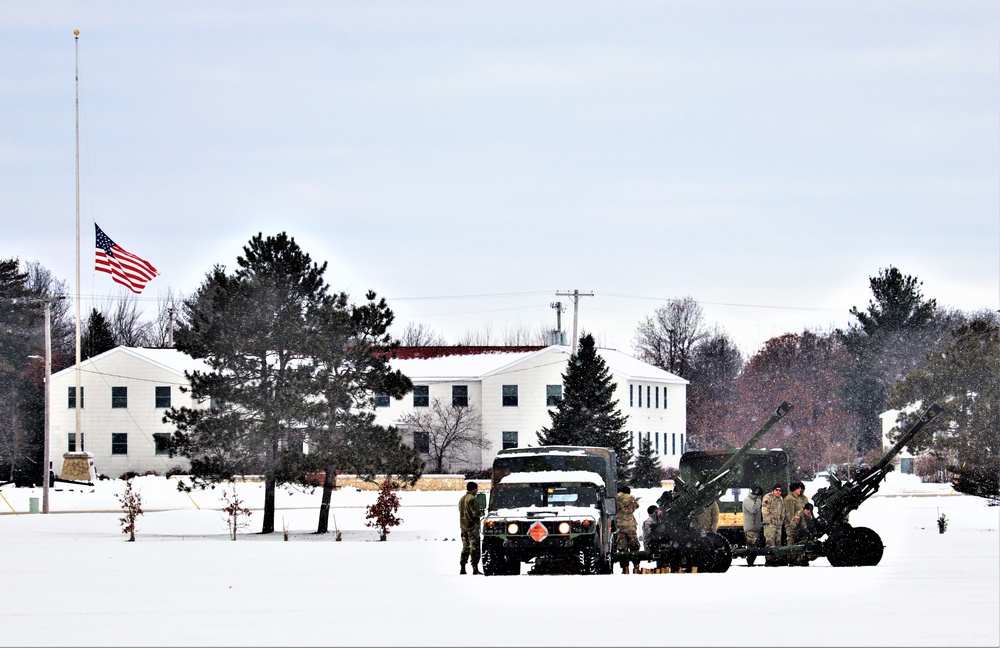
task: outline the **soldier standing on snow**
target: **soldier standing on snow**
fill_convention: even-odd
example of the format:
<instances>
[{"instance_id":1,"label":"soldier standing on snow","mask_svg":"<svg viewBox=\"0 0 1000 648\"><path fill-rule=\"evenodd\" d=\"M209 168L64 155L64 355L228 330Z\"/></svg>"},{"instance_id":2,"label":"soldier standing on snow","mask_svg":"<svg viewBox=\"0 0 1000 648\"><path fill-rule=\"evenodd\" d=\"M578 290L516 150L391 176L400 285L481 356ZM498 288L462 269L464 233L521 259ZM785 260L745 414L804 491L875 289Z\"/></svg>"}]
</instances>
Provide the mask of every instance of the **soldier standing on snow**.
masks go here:
<instances>
[{"instance_id":1,"label":"soldier standing on snow","mask_svg":"<svg viewBox=\"0 0 1000 648\"><path fill-rule=\"evenodd\" d=\"M781 484L775 484L771 492L764 496L761 506L764 536L767 547L776 547L781 545L781 538L785 515L784 501L781 495L782 489ZM778 560L768 554L765 560L765 566L777 566Z\"/></svg>"},{"instance_id":2,"label":"soldier standing on snow","mask_svg":"<svg viewBox=\"0 0 1000 648\"><path fill-rule=\"evenodd\" d=\"M806 525L803 514L804 506L810 502L804 494L804 483L796 481L790 485L790 491L784 500L786 544L791 545L798 544L803 541L806 531ZM794 565L807 565L808 561L803 561L801 557L795 555L790 562Z\"/></svg>"},{"instance_id":3,"label":"soldier standing on snow","mask_svg":"<svg viewBox=\"0 0 1000 648\"><path fill-rule=\"evenodd\" d=\"M748 566L753 566L757 556L753 549L759 547L762 539L763 522L762 513L762 500L763 492L761 487L755 485L747 496L742 500L743 525L746 541L746 545L750 551L747 557Z\"/></svg>"},{"instance_id":4,"label":"soldier standing on snow","mask_svg":"<svg viewBox=\"0 0 1000 648\"><path fill-rule=\"evenodd\" d=\"M617 511L616 515L617 535L617 550L622 552L639 550L639 543L637 533L637 526L634 513L638 508L638 501L631 495L629 486L620 486L616 498ZM623 574L629 574L628 559L621 559L620 564ZM633 567L638 570L639 562L633 559Z\"/></svg>"},{"instance_id":5,"label":"soldier standing on snow","mask_svg":"<svg viewBox=\"0 0 1000 648\"><path fill-rule=\"evenodd\" d=\"M466 562L471 558L472 567L474 576L481 574L478 566L480 558L480 512L476 504L476 497L478 490L478 485L473 481L468 481L467 486L467 492L459 501L460 524L462 545L460 574L466 574Z\"/></svg>"}]
</instances>

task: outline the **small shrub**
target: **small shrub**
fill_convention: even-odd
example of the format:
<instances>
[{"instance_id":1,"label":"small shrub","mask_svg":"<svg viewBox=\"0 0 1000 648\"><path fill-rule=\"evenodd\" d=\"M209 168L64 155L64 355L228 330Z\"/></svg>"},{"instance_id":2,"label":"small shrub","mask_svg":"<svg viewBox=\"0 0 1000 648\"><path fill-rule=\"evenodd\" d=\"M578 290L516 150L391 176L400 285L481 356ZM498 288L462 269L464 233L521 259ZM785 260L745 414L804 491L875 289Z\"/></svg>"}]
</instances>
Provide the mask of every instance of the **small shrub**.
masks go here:
<instances>
[{"instance_id":1,"label":"small shrub","mask_svg":"<svg viewBox=\"0 0 1000 648\"><path fill-rule=\"evenodd\" d=\"M124 514L120 519L123 534L129 534L129 542L135 542L136 521L138 517L143 514L141 503L141 494L133 489L131 478L125 481L126 486L124 493L115 496L121 503Z\"/></svg>"},{"instance_id":2,"label":"small shrub","mask_svg":"<svg viewBox=\"0 0 1000 648\"><path fill-rule=\"evenodd\" d=\"M947 520L945 514L941 513L937 519L937 524L940 535L946 532L947 526Z\"/></svg>"},{"instance_id":3,"label":"small shrub","mask_svg":"<svg viewBox=\"0 0 1000 648\"><path fill-rule=\"evenodd\" d=\"M243 506L244 502L240 498L234 484L231 484L229 489L224 489L221 496L222 501L227 505L220 510L227 515L227 523L232 541L236 541L238 529L249 527L249 518L252 514L251 510Z\"/></svg>"},{"instance_id":4,"label":"small shrub","mask_svg":"<svg viewBox=\"0 0 1000 648\"><path fill-rule=\"evenodd\" d=\"M380 528L380 541L385 541L390 527L399 525L403 520L394 516L400 505L398 497L392 491L392 480L387 476L382 483L376 503L367 507L366 520L366 526Z\"/></svg>"}]
</instances>

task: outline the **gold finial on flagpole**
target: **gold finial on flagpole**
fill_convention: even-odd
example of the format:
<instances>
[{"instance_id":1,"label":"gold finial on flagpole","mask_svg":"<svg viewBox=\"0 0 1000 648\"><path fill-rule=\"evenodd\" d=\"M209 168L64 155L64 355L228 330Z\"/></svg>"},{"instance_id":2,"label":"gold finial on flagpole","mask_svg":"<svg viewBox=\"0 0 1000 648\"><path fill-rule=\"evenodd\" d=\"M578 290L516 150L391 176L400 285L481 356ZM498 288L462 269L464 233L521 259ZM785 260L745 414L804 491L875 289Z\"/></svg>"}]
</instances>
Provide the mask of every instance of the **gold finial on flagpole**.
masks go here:
<instances>
[{"instance_id":1,"label":"gold finial on flagpole","mask_svg":"<svg viewBox=\"0 0 1000 648\"><path fill-rule=\"evenodd\" d=\"M74 33L74 35L78 37L80 33L81 32L77 29L75 29L73 33Z\"/></svg>"}]
</instances>

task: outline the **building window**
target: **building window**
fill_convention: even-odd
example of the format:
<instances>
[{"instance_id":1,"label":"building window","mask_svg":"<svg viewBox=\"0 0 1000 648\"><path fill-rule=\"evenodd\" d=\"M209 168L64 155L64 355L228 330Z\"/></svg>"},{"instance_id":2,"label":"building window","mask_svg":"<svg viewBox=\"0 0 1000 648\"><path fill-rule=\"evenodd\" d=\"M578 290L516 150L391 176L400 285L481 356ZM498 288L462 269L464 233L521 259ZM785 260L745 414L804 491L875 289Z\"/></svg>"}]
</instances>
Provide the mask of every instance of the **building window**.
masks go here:
<instances>
[{"instance_id":1,"label":"building window","mask_svg":"<svg viewBox=\"0 0 1000 648\"><path fill-rule=\"evenodd\" d=\"M127 408L128 404L127 403L128 399L127 394L127 387L123 386L114 386L110 389L112 390L111 407L114 408Z\"/></svg>"},{"instance_id":2,"label":"building window","mask_svg":"<svg viewBox=\"0 0 1000 648\"><path fill-rule=\"evenodd\" d=\"M452 388L452 407L467 407L469 402L468 397L468 385L454 385Z\"/></svg>"},{"instance_id":3,"label":"building window","mask_svg":"<svg viewBox=\"0 0 1000 648\"><path fill-rule=\"evenodd\" d=\"M390 406L390 396L383 394L376 394L374 398L376 408L384 408Z\"/></svg>"},{"instance_id":4,"label":"building window","mask_svg":"<svg viewBox=\"0 0 1000 648\"><path fill-rule=\"evenodd\" d=\"M68 387L68 408L72 409L76 409L76 390L75 386L71 387ZM84 409L85 395L84 387L80 386L80 391L81 396L80 403L80 408Z\"/></svg>"},{"instance_id":5,"label":"building window","mask_svg":"<svg viewBox=\"0 0 1000 648\"><path fill-rule=\"evenodd\" d=\"M168 433L153 433L153 438L155 450L155 455L170 455L170 439L171 435Z\"/></svg>"},{"instance_id":6,"label":"building window","mask_svg":"<svg viewBox=\"0 0 1000 648\"><path fill-rule=\"evenodd\" d=\"M76 443L76 433L68 433L68 439L67 450L70 452L77 452ZM84 447L85 439L84 433L81 433L81 442L79 451L84 451Z\"/></svg>"},{"instance_id":7,"label":"building window","mask_svg":"<svg viewBox=\"0 0 1000 648\"><path fill-rule=\"evenodd\" d=\"M634 405L634 387L633 385L629 385L629 407L633 407Z\"/></svg>"},{"instance_id":8,"label":"building window","mask_svg":"<svg viewBox=\"0 0 1000 648\"><path fill-rule=\"evenodd\" d=\"M667 408L667 388L668 387L664 386L663 391L663 408Z\"/></svg>"},{"instance_id":9,"label":"building window","mask_svg":"<svg viewBox=\"0 0 1000 648\"><path fill-rule=\"evenodd\" d=\"M127 433L111 433L111 455L128 455L128 448Z\"/></svg>"},{"instance_id":10,"label":"building window","mask_svg":"<svg viewBox=\"0 0 1000 648\"><path fill-rule=\"evenodd\" d=\"M556 385L546 385L546 407L556 407L562 399L562 384Z\"/></svg>"},{"instance_id":11,"label":"building window","mask_svg":"<svg viewBox=\"0 0 1000 648\"><path fill-rule=\"evenodd\" d=\"M429 433L425 431L415 431L413 434L413 445L416 450L421 453L429 453L430 445Z\"/></svg>"},{"instance_id":12,"label":"building window","mask_svg":"<svg viewBox=\"0 0 1000 648\"><path fill-rule=\"evenodd\" d=\"M413 407L429 407L429 386L425 385L416 385L413 389Z\"/></svg>"},{"instance_id":13,"label":"building window","mask_svg":"<svg viewBox=\"0 0 1000 648\"><path fill-rule=\"evenodd\" d=\"M638 408L642 408L643 404L643 393L641 385L639 386L638 387Z\"/></svg>"},{"instance_id":14,"label":"building window","mask_svg":"<svg viewBox=\"0 0 1000 648\"><path fill-rule=\"evenodd\" d=\"M655 454L659 454L660 438L660 433L656 431L655 436Z\"/></svg>"},{"instance_id":15,"label":"building window","mask_svg":"<svg viewBox=\"0 0 1000 648\"><path fill-rule=\"evenodd\" d=\"M170 386L155 386L155 408L171 408L171 390Z\"/></svg>"},{"instance_id":16,"label":"building window","mask_svg":"<svg viewBox=\"0 0 1000 648\"><path fill-rule=\"evenodd\" d=\"M518 385L502 385L502 406L507 407L514 407L518 406Z\"/></svg>"},{"instance_id":17,"label":"building window","mask_svg":"<svg viewBox=\"0 0 1000 648\"><path fill-rule=\"evenodd\" d=\"M629 435L629 449L630 451L634 451L635 447L635 435L631 433Z\"/></svg>"},{"instance_id":18,"label":"building window","mask_svg":"<svg viewBox=\"0 0 1000 648\"><path fill-rule=\"evenodd\" d=\"M655 403L656 403L655 407L659 409L660 403L660 390L659 386L656 386L655 391Z\"/></svg>"},{"instance_id":19,"label":"building window","mask_svg":"<svg viewBox=\"0 0 1000 648\"><path fill-rule=\"evenodd\" d=\"M518 448L518 431L502 431L502 449Z\"/></svg>"},{"instance_id":20,"label":"building window","mask_svg":"<svg viewBox=\"0 0 1000 648\"><path fill-rule=\"evenodd\" d=\"M651 387L647 385L646 392L646 399L647 407L652 407L651 394Z\"/></svg>"},{"instance_id":21,"label":"building window","mask_svg":"<svg viewBox=\"0 0 1000 648\"><path fill-rule=\"evenodd\" d=\"M680 434L680 451L682 455L686 450L686 439L684 434Z\"/></svg>"},{"instance_id":22,"label":"building window","mask_svg":"<svg viewBox=\"0 0 1000 648\"><path fill-rule=\"evenodd\" d=\"M671 436L671 453L672 455L676 455L676 433L672 433Z\"/></svg>"}]
</instances>

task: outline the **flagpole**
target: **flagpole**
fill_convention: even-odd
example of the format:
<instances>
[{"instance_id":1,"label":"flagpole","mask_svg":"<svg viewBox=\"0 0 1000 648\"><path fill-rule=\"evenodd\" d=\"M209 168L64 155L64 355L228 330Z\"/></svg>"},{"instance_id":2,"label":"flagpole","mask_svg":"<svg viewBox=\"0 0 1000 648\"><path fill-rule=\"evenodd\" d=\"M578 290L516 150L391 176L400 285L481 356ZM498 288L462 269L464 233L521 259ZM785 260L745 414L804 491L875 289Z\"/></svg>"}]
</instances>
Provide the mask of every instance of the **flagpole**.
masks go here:
<instances>
[{"instance_id":1,"label":"flagpole","mask_svg":"<svg viewBox=\"0 0 1000 648\"><path fill-rule=\"evenodd\" d=\"M75 189L76 199L76 286L75 349L75 442L74 450L83 451L83 441L81 429L81 407L83 398L81 386L81 286L80 241L81 228L80 219L80 167L79 104L79 30L74 30L75 49L76 123L75 143L76 147L76 185Z\"/></svg>"}]
</instances>

